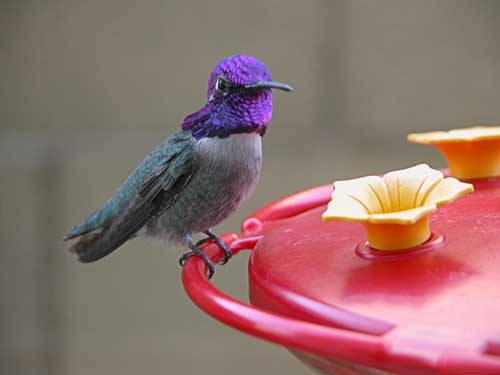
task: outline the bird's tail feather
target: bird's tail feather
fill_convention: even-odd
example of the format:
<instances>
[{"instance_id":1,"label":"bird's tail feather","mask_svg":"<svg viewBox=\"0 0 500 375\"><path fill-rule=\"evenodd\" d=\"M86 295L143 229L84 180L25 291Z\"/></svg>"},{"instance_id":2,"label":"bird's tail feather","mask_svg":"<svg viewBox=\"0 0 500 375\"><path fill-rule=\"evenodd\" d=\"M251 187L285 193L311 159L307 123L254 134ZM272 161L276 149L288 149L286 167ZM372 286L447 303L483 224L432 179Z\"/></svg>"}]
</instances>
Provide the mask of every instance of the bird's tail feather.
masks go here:
<instances>
[{"instance_id":1,"label":"bird's tail feather","mask_svg":"<svg viewBox=\"0 0 500 375\"><path fill-rule=\"evenodd\" d=\"M83 263L89 263L94 262L108 255L118 247L108 247L103 250L101 242L103 236L103 232L92 232L79 237L77 241L70 247L69 251L77 256L78 260Z\"/></svg>"},{"instance_id":2,"label":"bird's tail feather","mask_svg":"<svg viewBox=\"0 0 500 375\"><path fill-rule=\"evenodd\" d=\"M139 196L134 200L115 218L107 225L97 231L93 231L85 234L79 237L76 243L71 246L70 251L77 255L79 261L83 263L89 263L94 262L108 255L123 244L130 239L135 237L138 232L152 216L151 207L147 205L143 198Z\"/></svg>"}]
</instances>

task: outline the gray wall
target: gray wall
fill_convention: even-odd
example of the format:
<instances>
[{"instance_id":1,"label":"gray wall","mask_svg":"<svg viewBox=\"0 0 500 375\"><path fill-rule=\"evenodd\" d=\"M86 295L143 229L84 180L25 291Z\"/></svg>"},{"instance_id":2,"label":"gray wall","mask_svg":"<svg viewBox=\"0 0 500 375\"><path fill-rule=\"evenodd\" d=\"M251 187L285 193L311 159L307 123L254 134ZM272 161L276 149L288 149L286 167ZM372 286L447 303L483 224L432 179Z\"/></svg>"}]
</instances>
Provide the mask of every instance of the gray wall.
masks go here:
<instances>
[{"instance_id":1,"label":"gray wall","mask_svg":"<svg viewBox=\"0 0 500 375\"><path fill-rule=\"evenodd\" d=\"M296 88L293 94L276 93L274 119L264 142L264 169L258 191L239 213L216 229L220 232L237 231L243 218L263 204L288 193L343 178L376 173L424 162L443 167L441 156L428 148L405 143L407 132L456 127L477 123L497 123L500 119L498 91L500 84L500 1L289 1L247 1L125 0L57 1L1 0L0 9L0 374L225 374L302 374L308 371L283 349L255 340L219 324L194 307L183 293L177 259L183 250L135 240L105 261L85 266L77 263L65 250L59 239L69 228L99 206L151 148L177 127L183 117L203 104L209 70L222 56L248 52L266 62L275 79L291 83ZM217 273L215 284L239 298L246 299L246 255L240 255Z\"/></svg>"}]
</instances>

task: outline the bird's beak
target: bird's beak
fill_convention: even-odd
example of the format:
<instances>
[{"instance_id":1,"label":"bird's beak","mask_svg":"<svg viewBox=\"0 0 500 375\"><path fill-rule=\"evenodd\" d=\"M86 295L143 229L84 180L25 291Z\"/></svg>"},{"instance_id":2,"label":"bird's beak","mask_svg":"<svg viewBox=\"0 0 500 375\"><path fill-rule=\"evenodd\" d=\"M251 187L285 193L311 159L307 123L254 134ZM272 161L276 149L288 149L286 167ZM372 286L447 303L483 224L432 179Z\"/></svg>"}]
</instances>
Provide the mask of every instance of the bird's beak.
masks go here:
<instances>
[{"instance_id":1,"label":"bird's beak","mask_svg":"<svg viewBox=\"0 0 500 375\"><path fill-rule=\"evenodd\" d=\"M289 85L283 83L272 81L256 81L255 83L247 85L245 85L245 88L250 89L278 89L284 91L290 92L294 89Z\"/></svg>"}]
</instances>

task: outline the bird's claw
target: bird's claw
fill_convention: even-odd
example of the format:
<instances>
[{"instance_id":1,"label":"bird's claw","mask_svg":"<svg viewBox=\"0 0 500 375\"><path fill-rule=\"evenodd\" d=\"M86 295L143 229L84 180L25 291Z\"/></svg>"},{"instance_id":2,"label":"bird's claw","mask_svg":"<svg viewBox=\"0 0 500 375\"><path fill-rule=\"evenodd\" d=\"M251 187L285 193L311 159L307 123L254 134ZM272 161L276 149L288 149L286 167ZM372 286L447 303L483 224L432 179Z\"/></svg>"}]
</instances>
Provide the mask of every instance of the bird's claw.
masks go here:
<instances>
[{"instance_id":1,"label":"bird's claw","mask_svg":"<svg viewBox=\"0 0 500 375\"><path fill-rule=\"evenodd\" d=\"M204 233L209 236L207 239L201 240L205 242L209 240L209 239L213 239L219 247L223 250L224 254L224 258L223 259L219 264L224 265L230 260L232 256L232 252L231 251L222 239L213 232L210 230L208 230Z\"/></svg>"},{"instance_id":2,"label":"bird's claw","mask_svg":"<svg viewBox=\"0 0 500 375\"><path fill-rule=\"evenodd\" d=\"M184 254L183 254L179 260L180 265L183 267L187 261L191 256L197 255L202 258L207 266L208 270L208 278L211 279L215 272L215 268L214 264L210 259L205 252L202 251L200 247L208 241L212 240L222 249L224 253L224 257L220 263L222 265L226 264L232 256L232 253L228 246L225 244L223 240L210 230L205 231L208 237L200 240L195 244L190 238L190 248L193 250Z\"/></svg>"},{"instance_id":3,"label":"bird's claw","mask_svg":"<svg viewBox=\"0 0 500 375\"><path fill-rule=\"evenodd\" d=\"M215 272L215 267L213 263L209 258L202 250L198 249L193 249L193 250L182 255L179 259L179 263L183 268L189 258L195 255L197 255L203 259L208 269L208 279L212 278Z\"/></svg>"},{"instance_id":4,"label":"bird's claw","mask_svg":"<svg viewBox=\"0 0 500 375\"><path fill-rule=\"evenodd\" d=\"M231 259L232 255L232 253L230 249L224 244L224 246L219 245L222 249L224 252L224 257L222 261L218 264L224 265Z\"/></svg>"},{"instance_id":5,"label":"bird's claw","mask_svg":"<svg viewBox=\"0 0 500 375\"><path fill-rule=\"evenodd\" d=\"M229 260L232 256L232 252L222 240L221 239L219 243L215 238L211 237L207 237L207 238L202 239L196 243L196 246L199 247L201 246L212 239L216 242L218 246L222 249L224 253L224 257L222 261L218 263L221 265L225 265Z\"/></svg>"}]
</instances>

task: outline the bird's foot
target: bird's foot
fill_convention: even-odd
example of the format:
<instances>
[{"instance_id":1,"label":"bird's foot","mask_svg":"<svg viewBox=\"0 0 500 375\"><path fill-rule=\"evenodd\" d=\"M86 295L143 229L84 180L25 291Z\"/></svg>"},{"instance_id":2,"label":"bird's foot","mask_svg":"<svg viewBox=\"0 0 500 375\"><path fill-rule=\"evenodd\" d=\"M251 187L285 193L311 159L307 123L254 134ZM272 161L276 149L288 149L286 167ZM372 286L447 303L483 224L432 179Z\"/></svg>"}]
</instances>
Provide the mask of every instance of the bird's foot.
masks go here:
<instances>
[{"instance_id":1,"label":"bird's foot","mask_svg":"<svg viewBox=\"0 0 500 375\"><path fill-rule=\"evenodd\" d=\"M205 242L210 239L213 239L217 244L223 251L224 253L224 257L222 261L219 263L222 265L226 264L232 256L232 253L228 246L226 245L222 239L209 229L204 232L208 237L208 239L205 239Z\"/></svg>"},{"instance_id":2,"label":"bird's foot","mask_svg":"<svg viewBox=\"0 0 500 375\"><path fill-rule=\"evenodd\" d=\"M200 249L194 246L190 252L183 254L179 260L180 265L183 267L188 259L192 256L196 255L202 258L207 266L208 270L208 279L212 278L215 272L215 267L213 263L205 253Z\"/></svg>"}]
</instances>

